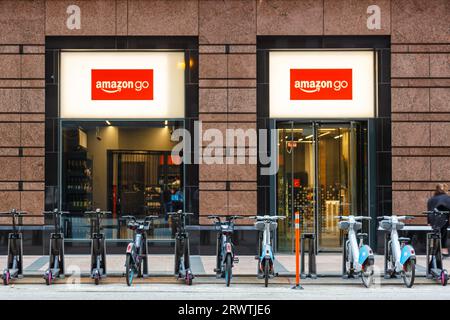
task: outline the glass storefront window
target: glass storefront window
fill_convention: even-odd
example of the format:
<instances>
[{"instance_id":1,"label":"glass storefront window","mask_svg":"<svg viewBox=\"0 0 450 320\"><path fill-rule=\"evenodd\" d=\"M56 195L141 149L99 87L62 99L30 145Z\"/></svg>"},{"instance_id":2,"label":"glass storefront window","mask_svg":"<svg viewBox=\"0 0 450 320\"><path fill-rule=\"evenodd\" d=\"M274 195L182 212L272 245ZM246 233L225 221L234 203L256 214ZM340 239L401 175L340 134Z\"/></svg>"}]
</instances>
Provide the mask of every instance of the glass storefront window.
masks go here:
<instances>
[{"instance_id":1,"label":"glass storefront window","mask_svg":"<svg viewBox=\"0 0 450 320\"><path fill-rule=\"evenodd\" d=\"M112 212L102 221L103 231L108 239L128 239L132 237L131 231L126 228L126 223L121 217L125 215L133 215L139 218L148 215L159 216L154 221L154 227L149 233L149 239L172 239L174 235L174 227L166 212L184 208L184 182L183 165L175 165L170 153L175 143L170 138L172 131L183 126L183 121L153 121L149 122L117 121L62 121L62 145L60 186L62 208L70 212L62 222L67 239L86 239L90 237L91 225L89 218L83 212L98 208Z\"/></svg>"}]
</instances>

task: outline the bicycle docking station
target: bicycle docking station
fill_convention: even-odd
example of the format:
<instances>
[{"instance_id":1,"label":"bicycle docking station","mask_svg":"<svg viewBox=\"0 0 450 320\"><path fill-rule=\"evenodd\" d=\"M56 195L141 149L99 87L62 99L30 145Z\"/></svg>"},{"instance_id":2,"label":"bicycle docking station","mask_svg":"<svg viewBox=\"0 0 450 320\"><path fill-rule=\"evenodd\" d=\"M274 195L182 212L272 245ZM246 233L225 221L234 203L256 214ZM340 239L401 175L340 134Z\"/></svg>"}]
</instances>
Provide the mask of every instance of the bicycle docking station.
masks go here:
<instances>
[{"instance_id":1,"label":"bicycle docking station","mask_svg":"<svg viewBox=\"0 0 450 320\"><path fill-rule=\"evenodd\" d=\"M444 286L447 284L448 278L448 273L443 264L443 260L441 250L441 237L440 233L432 232L426 234L426 279L439 279Z\"/></svg>"},{"instance_id":2,"label":"bicycle docking station","mask_svg":"<svg viewBox=\"0 0 450 320\"><path fill-rule=\"evenodd\" d=\"M91 229L91 261L90 266L91 274L91 278L95 280L95 284L98 285L101 278L105 277L107 276L106 255L106 238L104 232L103 234L101 226L102 216L106 214L112 214L108 211L101 211L99 208L94 211L86 211L85 214L90 215Z\"/></svg>"},{"instance_id":3,"label":"bicycle docking station","mask_svg":"<svg viewBox=\"0 0 450 320\"><path fill-rule=\"evenodd\" d=\"M313 279L317 279L316 262L316 244L315 240L316 238L314 233L303 233L301 236L301 268L300 275L301 279L309 278ZM306 242L308 242L308 271L309 272L305 273L305 250Z\"/></svg>"},{"instance_id":4,"label":"bicycle docking station","mask_svg":"<svg viewBox=\"0 0 450 320\"><path fill-rule=\"evenodd\" d=\"M140 276L143 278L147 278L149 277L148 266L148 241L147 234L145 233L142 234L143 240L142 242L143 244L141 255L142 261L143 262L142 269L142 274L138 276Z\"/></svg>"},{"instance_id":5,"label":"bicycle docking station","mask_svg":"<svg viewBox=\"0 0 450 320\"><path fill-rule=\"evenodd\" d=\"M51 233L50 237L49 254L49 266L57 266L56 268L52 268L53 270L54 276L59 277L63 279L65 276L64 250L64 236L60 233Z\"/></svg>"},{"instance_id":6,"label":"bicycle docking station","mask_svg":"<svg viewBox=\"0 0 450 320\"><path fill-rule=\"evenodd\" d=\"M350 272L347 269L346 259L347 257L348 252L347 251L347 246L345 245L348 239L348 234L344 233L342 233L342 242L343 246L342 253L343 257L342 262L342 278L347 279L352 278L356 278L354 273Z\"/></svg>"},{"instance_id":7,"label":"bicycle docking station","mask_svg":"<svg viewBox=\"0 0 450 320\"><path fill-rule=\"evenodd\" d=\"M385 279L389 279L392 277L389 275L388 264L389 244L390 238L390 234L389 232L385 232L384 237L384 277Z\"/></svg>"},{"instance_id":8,"label":"bicycle docking station","mask_svg":"<svg viewBox=\"0 0 450 320\"><path fill-rule=\"evenodd\" d=\"M439 281L443 286L447 285L449 277L448 272L444 267L443 260L441 238L442 237L440 229L445 226L445 225L448 220L449 211L441 211L435 208L434 211L423 212L427 214L427 221L430 225L433 231L426 234L426 277L429 279L434 279Z\"/></svg>"},{"instance_id":9,"label":"bicycle docking station","mask_svg":"<svg viewBox=\"0 0 450 320\"><path fill-rule=\"evenodd\" d=\"M21 232L13 232L8 234L8 248L7 269L9 270L11 278L19 278L19 279L23 277L23 236Z\"/></svg>"},{"instance_id":10,"label":"bicycle docking station","mask_svg":"<svg viewBox=\"0 0 450 320\"><path fill-rule=\"evenodd\" d=\"M47 285L50 285L55 278L65 279L64 247L64 234L61 228L61 214L69 213L56 208L52 211L44 211L44 214L53 214L53 232L50 233L49 242L49 266L43 275Z\"/></svg>"},{"instance_id":11,"label":"bicycle docking station","mask_svg":"<svg viewBox=\"0 0 450 320\"><path fill-rule=\"evenodd\" d=\"M7 263L6 267L3 271L2 276L4 286L5 285L9 285L11 279L19 279L23 278L23 235L18 226L23 225L23 214L26 214L26 212L18 211L14 209L9 212L4 212L0 213L3 216L12 216L12 232L8 234L8 248Z\"/></svg>"},{"instance_id":12,"label":"bicycle docking station","mask_svg":"<svg viewBox=\"0 0 450 320\"><path fill-rule=\"evenodd\" d=\"M105 235L102 233L93 233L91 240L91 261L90 268L94 278L94 272L100 272L100 277L106 277L106 248Z\"/></svg>"}]
</instances>

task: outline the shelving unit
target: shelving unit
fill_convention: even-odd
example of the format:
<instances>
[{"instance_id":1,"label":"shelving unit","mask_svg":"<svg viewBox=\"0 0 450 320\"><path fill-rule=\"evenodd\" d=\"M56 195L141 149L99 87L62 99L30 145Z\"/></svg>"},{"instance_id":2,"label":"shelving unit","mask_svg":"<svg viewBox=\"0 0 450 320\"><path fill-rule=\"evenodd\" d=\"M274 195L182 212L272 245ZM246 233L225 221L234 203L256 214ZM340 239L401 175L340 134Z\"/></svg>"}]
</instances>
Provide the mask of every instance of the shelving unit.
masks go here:
<instances>
[{"instance_id":1,"label":"shelving unit","mask_svg":"<svg viewBox=\"0 0 450 320\"><path fill-rule=\"evenodd\" d=\"M161 201L162 196L161 192L162 192L161 188L158 186L147 186L145 189L145 193L144 198L146 210L148 211L147 214L160 214L162 211L162 204L161 206L162 199Z\"/></svg>"},{"instance_id":2,"label":"shelving unit","mask_svg":"<svg viewBox=\"0 0 450 320\"><path fill-rule=\"evenodd\" d=\"M93 169L92 160L87 158L86 152L80 152L78 153L70 153L66 155L64 166L65 170L64 189L64 193L63 191L65 209L73 213L82 213L92 207L93 189L92 179L93 173Z\"/></svg>"}]
</instances>

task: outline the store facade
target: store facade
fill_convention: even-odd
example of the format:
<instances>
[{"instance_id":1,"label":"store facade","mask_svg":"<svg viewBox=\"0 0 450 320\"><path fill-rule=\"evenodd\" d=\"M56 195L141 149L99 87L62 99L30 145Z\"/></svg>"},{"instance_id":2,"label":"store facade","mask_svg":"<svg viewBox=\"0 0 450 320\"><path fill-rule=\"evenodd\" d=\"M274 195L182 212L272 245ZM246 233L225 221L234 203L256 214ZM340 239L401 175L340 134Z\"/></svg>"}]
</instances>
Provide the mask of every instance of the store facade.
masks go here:
<instances>
[{"instance_id":1,"label":"store facade","mask_svg":"<svg viewBox=\"0 0 450 320\"><path fill-rule=\"evenodd\" d=\"M380 158L382 151L390 151L390 141L386 139L381 143L383 128L380 124L390 120L390 105L386 103L379 104L389 93L383 85L389 77L389 39L382 37L354 37L350 40L343 37L325 37L259 37L258 76L260 95L267 98L258 102L261 128L275 129L277 152L271 156L278 161L278 173L262 179L261 183L267 183L267 188L260 190L259 197L269 200L258 204L273 212L287 217L280 225L278 236L278 247L280 251L292 252L294 245L294 216L297 211L301 218L300 227L302 233L312 233L316 235L316 247L318 252L341 251L342 234L337 227L336 216L352 214L376 217L383 204L376 200L377 186L390 184L390 176L381 175L377 169L380 162L391 160ZM366 225L370 243L374 246L376 239L375 230ZM383 144L386 150L379 150Z\"/></svg>"},{"instance_id":2,"label":"store facade","mask_svg":"<svg viewBox=\"0 0 450 320\"><path fill-rule=\"evenodd\" d=\"M5 1L0 2L0 164L0 210L18 208L29 211L34 216L25 220L25 252L37 254L46 253L49 227L41 212L58 205L75 212L66 226L73 252L85 252L88 224L80 215L85 208L97 206L112 211L114 217L106 221L109 246L119 254L129 236L118 218L129 211L143 214L166 209L168 199L181 199L184 209L197 213L191 222L193 254L212 254L216 235L206 215L238 213L247 216L266 213L287 215L288 219L280 226L277 238L278 250L292 252L292 219L295 212L303 212L303 232L316 232L318 252L337 251L340 244L340 235L332 222L335 215L353 212L373 217L394 212L417 214L422 212L436 182L450 182L448 162L449 78L448 3L442 0L423 3L409 0L391 1L329 1L251 0L205 1L201 0L147 1L98 0L88 1ZM168 153L175 143L168 138L175 129L185 129L195 137L194 124L199 119L204 129L274 130L269 135L277 144L268 158L280 167L276 174L260 174L266 163L176 164ZM172 229L162 212L151 240L155 252L172 253ZM236 243L240 254L254 254L256 235L248 218L237 230ZM373 222L369 230L371 246L378 246L376 226ZM4 221L0 229L2 249L6 244L8 222ZM171 69L164 65L172 54L176 57ZM245 155L249 154L258 145L244 145ZM192 145L189 151L193 159L200 151ZM124 79L117 78L117 70L126 70Z\"/></svg>"},{"instance_id":3,"label":"store facade","mask_svg":"<svg viewBox=\"0 0 450 320\"><path fill-rule=\"evenodd\" d=\"M47 69L47 78L56 80L47 86L47 131L53 133L46 139L48 156L52 156L57 166L46 166L46 209L57 207L69 212L62 221L66 241L74 252L83 251L90 237L91 220L84 212L97 208L112 212L103 219L104 231L110 245L110 252L121 253L132 235L122 217L131 214L139 218L149 215L157 215L149 239L156 248L172 246L175 228L166 213L180 209L198 212L198 169L196 164L184 163L170 154L177 142L170 138L176 129L191 129L196 118L197 97L192 84L197 82L194 67L198 60L198 47L196 40L188 37L172 39L170 43L161 38L144 37L136 38L129 37L93 39L55 38L49 36L46 40L46 57L53 67ZM192 152L186 145L185 153Z\"/></svg>"}]
</instances>

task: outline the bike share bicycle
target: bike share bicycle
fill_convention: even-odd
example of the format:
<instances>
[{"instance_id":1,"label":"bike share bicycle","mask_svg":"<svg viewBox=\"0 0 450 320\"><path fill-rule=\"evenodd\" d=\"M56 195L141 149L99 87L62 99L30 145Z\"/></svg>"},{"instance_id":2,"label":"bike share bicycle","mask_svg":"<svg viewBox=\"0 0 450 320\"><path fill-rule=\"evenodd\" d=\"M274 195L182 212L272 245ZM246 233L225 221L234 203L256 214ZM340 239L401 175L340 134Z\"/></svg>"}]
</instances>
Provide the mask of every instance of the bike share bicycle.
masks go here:
<instances>
[{"instance_id":1,"label":"bike share bicycle","mask_svg":"<svg viewBox=\"0 0 450 320\"><path fill-rule=\"evenodd\" d=\"M225 278L226 286L230 286L232 275L232 270L234 263L238 263L239 260L235 254L234 246L232 242L232 237L234 230L234 220L241 219L244 217L235 215L231 216L226 216L224 221L221 220L220 216L216 215L210 215L207 219L214 219L215 228L218 233L217 235L216 256L216 268L213 270L216 272L216 276L219 277Z\"/></svg>"},{"instance_id":2,"label":"bike share bicycle","mask_svg":"<svg viewBox=\"0 0 450 320\"><path fill-rule=\"evenodd\" d=\"M430 211L425 211L424 214L427 214L427 219L433 231L427 234L426 247L426 277L429 279L434 279L439 281L443 286L447 285L449 276L447 270L443 266L442 250L441 237L441 229L447 222L449 211L443 211L436 209Z\"/></svg>"},{"instance_id":3,"label":"bike share bicycle","mask_svg":"<svg viewBox=\"0 0 450 320\"><path fill-rule=\"evenodd\" d=\"M192 285L192 280L194 279L194 275L192 272L190 264L190 256L189 235L185 229L186 223L186 216L193 215L193 213L183 212L181 209L176 212L169 212L168 215L173 217L176 223L175 246L175 264L174 273L178 280L184 278L187 285Z\"/></svg>"},{"instance_id":4,"label":"bike share bicycle","mask_svg":"<svg viewBox=\"0 0 450 320\"><path fill-rule=\"evenodd\" d=\"M273 249L273 234L277 228L277 220L287 218L284 216L275 216L265 215L263 216L259 216L249 217L256 220L255 225L256 229L262 232L262 238L263 239L259 238L259 246L258 244L260 255L255 259L258 259L258 278L264 278L265 282L265 287L268 287L268 283L269 279L277 275L275 272L274 265L275 257Z\"/></svg>"},{"instance_id":5,"label":"bike share bicycle","mask_svg":"<svg viewBox=\"0 0 450 320\"><path fill-rule=\"evenodd\" d=\"M91 269L91 278L94 279L96 285L98 285L102 277L106 277L107 274L106 269L106 248L105 237L104 233L101 233L101 226L102 216L112 213L109 211L103 211L97 208L95 211L86 211L85 214L90 215L91 223Z\"/></svg>"},{"instance_id":6,"label":"bike share bicycle","mask_svg":"<svg viewBox=\"0 0 450 320\"><path fill-rule=\"evenodd\" d=\"M54 232L50 234L49 253L49 268L45 271L44 276L45 281L47 285L50 285L54 279L59 278L64 278L65 273L64 254L64 235L62 231L61 224L61 215L69 213L56 208L52 211L43 211L44 214L52 215L53 219L54 227Z\"/></svg>"},{"instance_id":7,"label":"bike share bicycle","mask_svg":"<svg viewBox=\"0 0 450 320\"><path fill-rule=\"evenodd\" d=\"M415 273L416 257L414 248L410 245L406 244L411 240L405 237L399 237L398 230L402 230L405 224L401 220L413 219L414 217L391 215L393 216L382 216L377 218L380 222L380 227L391 234L385 238L385 259L384 268L385 278L388 279L400 275L407 288L411 288L413 286L415 278Z\"/></svg>"},{"instance_id":8,"label":"bike share bicycle","mask_svg":"<svg viewBox=\"0 0 450 320\"><path fill-rule=\"evenodd\" d=\"M7 265L2 274L3 284L8 285L12 279L17 279L23 277L23 236L21 231L16 227L22 224L22 216L28 213L26 212L13 209L9 212L0 212L0 215L12 217L12 232L8 236L8 248Z\"/></svg>"},{"instance_id":9,"label":"bike share bicycle","mask_svg":"<svg viewBox=\"0 0 450 320\"><path fill-rule=\"evenodd\" d=\"M346 241L343 242L343 276L346 278L353 278L355 274L359 274L365 287L369 288L373 281L374 269L374 257L372 249L368 245L364 245L363 242L364 237L368 237L366 233L355 233L362 228L362 220L371 220L371 217L361 216L354 216L350 215L348 216L338 216L335 218L339 219L339 228L348 232ZM359 238L359 243L357 239L357 238Z\"/></svg>"},{"instance_id":10,"label":"bike share bicycle","mask_svg":"<svg viewBox=\"0 0 450 320\"><path fill-rule=\"evenodd\" d=\"M146 233L150 228L152 219L159 217L157 216L147 216L142 220L138 220L135 216L128 215L121 218L128 221L127 228L133 231L133 241L128 244L126 251L126 259L125 263L126 275L126 282L128 286L131 286L135 275L137 274L137 277L144 277L148 276L148 254L147 237Z\"/></svg>"}]
</instances>

